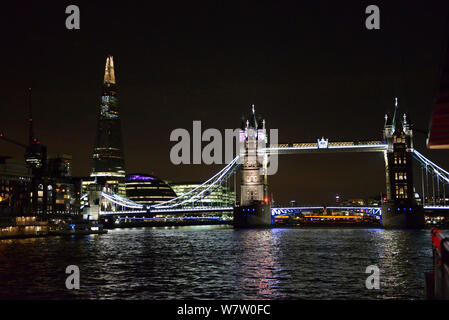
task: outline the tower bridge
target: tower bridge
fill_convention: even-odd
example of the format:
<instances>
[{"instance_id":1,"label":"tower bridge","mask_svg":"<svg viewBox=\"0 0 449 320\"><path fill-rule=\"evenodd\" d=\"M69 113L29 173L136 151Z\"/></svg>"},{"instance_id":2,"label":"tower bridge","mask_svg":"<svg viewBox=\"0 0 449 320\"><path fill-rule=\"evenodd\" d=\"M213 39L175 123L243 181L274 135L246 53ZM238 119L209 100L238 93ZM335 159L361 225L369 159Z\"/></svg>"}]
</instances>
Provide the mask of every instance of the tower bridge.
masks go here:
<instances>
[{"instance_id":1,"label":"tower bridge","mask_svg":"<svg viewBox=\"0 0 449 320\"><path fill-rule=\"evenodd\" d=\"M435 187L433 187L433 204L425 194L430 192L429 177L432 182L436 181L438 192L441 184L445 193L445 185L449 183L449 172L443 169L413 148L413 132L405 114L400 115L397 98L392 115L385 115L385 120L382 140L329 141L323 137L314 142L277 144L266 145L268 138L266 133L265 120L257 121L254 108L249 119L240 128L240 142L243 146L237 156L222 169L202 184L188 192L168 201L152 205L139 204L113 192L105 192L100 187L89 190L89 205L86 209L93 219L97 219L101 216L118 216L135 215L137 219L144 216L165 215L205 214L216 212L233 212L235 226L247 227L258 226L269 226L275 216L301 212L307 209L324 210L325 206L285 208L271 208L268 197L268 178L267 173L268 159L270 155L313 153L344 152L381 152L384 156L387 200L377 207L327 207L327 209L358 211L380 217L384 227L409 228L422 227L424 223L423 209L449 210L449 206L435 203ZM209 207L201 206L201 200L206 198L219 186L225 183L239 170L242 174L239 205L232 207ZM413 159L421 166L421 186L422 199L416 199L413 177Z\"/></svg>"}]
</instances>

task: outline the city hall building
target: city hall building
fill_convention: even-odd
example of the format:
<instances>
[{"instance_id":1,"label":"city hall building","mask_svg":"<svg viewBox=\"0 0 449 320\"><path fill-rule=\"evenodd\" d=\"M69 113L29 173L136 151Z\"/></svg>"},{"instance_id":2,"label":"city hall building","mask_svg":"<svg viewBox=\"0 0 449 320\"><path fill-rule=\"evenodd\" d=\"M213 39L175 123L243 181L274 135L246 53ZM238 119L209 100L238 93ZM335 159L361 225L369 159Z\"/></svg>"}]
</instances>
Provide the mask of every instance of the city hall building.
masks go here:
<instances>
[{"instance_id":1,"label":"city hall building","mask_svg":"<svg viewBox=\"0 0 449 320\"><path fill-rule=\"evenodd\" d=\"M144 174L128 174L125 179L126 197L131 200L137 203L148 205L162 203L174 199L176 195L172 188L162 180L152 175Z\"/></svg>"}]
</instances>

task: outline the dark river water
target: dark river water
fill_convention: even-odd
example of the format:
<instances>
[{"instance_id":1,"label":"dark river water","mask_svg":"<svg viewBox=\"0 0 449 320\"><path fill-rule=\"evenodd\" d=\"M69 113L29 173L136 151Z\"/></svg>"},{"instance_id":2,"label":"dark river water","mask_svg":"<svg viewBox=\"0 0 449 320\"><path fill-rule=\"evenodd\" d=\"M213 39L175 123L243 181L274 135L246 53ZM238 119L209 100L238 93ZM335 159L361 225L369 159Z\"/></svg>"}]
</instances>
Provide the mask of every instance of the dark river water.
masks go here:
<instances>
[{"instance_id":1,"label":"dark river water","mask_svg":"<svg viewBox=\"0 0 449 320\"><path fill-rule=\"evenodd\" d=\"M424 273L432 270L430 231L397 231L377 229L290 229L236 230L226 226L199 226L195 227L131 229L111 230L108 234L72 237L57 237L17 240L0 240L0 299L7 299L248 299L424 299ZM65 270L68 265L77 265L80 270L80 290L67 290L65 284ZM368 290L364 284L368 276L365 272L369 265L377 265L380 270L380 290Z\"/></svg>"}]
</instances>

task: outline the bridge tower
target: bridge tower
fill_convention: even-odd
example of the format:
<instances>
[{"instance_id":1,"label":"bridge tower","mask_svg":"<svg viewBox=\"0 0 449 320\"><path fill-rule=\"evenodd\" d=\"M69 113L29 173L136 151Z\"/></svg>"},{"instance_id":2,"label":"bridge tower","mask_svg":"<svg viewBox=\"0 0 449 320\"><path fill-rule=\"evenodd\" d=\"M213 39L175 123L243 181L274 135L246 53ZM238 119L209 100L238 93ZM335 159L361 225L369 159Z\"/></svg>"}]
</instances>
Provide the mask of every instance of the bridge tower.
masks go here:
<instances>
[{"instance_id":1,"label":"bridge tower","mask_svg":"<svg viewBox=\"0 0 449 320\"><path fill-rule=\"evenodd\" d=\"M85 207L83 211L83 219L86 220L91 220L98 221L100 218L101 204L101 200L103 187L101 184L93 183L88 186L88 206Z\"/></svg>"},{"instance_id":2,"label":"bridge tower","mask_svg":"<svg viewBox=\"0 0 449 320\"><path fill-rule=\"evenodd\" d=\"M240 132L240 155L242 177L240 189L240 205L235 207L234 212L234 227L246 227L271 226L271 212L268 197L267 168L267 153L261 149L266 148L267 142L267 137L265 125L265 120L258 121L256 117L254 105L253 104L250 119L243 123Z\"/></svg>"},{"instance_id":3,"label":"bridge tower","mask_svg":"<svg viewBox=\"0 0 449 320\"><path fill-rule=\"evenodd\" d=\"M424 217L422 207L418 206L414 196L413 173L413 165L412 161L413 151L413 132L410 125L407 120L407 116L405 113L401 116L399 112L398 101L395 97L395 108L392 118L385 114L384 139L388 146L387 150L384 154L385 158L387 202L382 206L382 223L385 228L419 228L424 226Z\"/></svg>"}]
</instances>

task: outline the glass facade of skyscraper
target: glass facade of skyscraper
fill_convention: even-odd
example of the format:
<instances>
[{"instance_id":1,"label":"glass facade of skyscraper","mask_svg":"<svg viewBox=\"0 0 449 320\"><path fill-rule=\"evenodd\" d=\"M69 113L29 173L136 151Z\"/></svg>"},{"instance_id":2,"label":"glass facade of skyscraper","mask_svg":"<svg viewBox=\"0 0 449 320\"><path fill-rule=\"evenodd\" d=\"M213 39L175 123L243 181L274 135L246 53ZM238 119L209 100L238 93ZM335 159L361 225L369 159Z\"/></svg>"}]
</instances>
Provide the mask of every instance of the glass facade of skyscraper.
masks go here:
<instances>
[{"instance_id":1,"label":"glass facade of skyscraper","mask_svg":"<svg viewBox=\"0 0 449 320\"><path fill-rule=\"evenodd\" d=\"M121 193L119 189L125 177L125 167L122 142L121 129L121 124L119 111L113 58L110 56L107 58L103 85L103 91L99 113L98 117L97 132L93 154L93 164L91 176L97 178L99 183L105 183L106 180L113 181L117 180L116 191Z\"/></svg>"}]
</instances>

